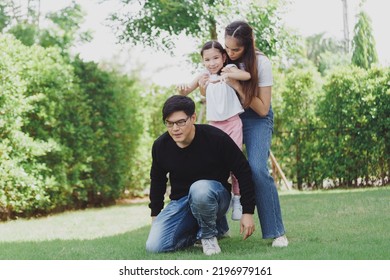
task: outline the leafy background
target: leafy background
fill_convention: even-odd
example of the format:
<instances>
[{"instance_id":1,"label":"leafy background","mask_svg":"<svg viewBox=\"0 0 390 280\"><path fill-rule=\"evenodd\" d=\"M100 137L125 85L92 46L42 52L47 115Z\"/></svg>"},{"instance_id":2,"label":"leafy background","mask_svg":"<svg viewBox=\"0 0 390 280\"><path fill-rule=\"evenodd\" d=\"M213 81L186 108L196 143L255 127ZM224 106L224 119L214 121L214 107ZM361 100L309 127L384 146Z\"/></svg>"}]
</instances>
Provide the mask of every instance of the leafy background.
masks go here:
<instances>
[{"instance_id":1,"label":"leafy background","mask_svg":"<svg viewBox=\"0 0 390 280\"><path fill-rule=\"evenodd\" d=\"M175 87L164 87L148 83L140 78L137 71L124 72L120 65L105 65L84 61L69 50L76 44L91 41L92 33L78 29L86 13L75 3L61 10L44 15L40 14L36 1L25 1L28 5L20 6L18 1L7 0L0 3L0 219L5 220L12 218L37 216L66 210L111 205L123 198L146 195L149 183L150 149L154 139L165 130L161 120L161 105L168 96L176 93ZM389 67L379 66L369 18L364 11L363 1L356 26L351 50L346 50L344 42L318 34L305 39L281 24L283 0L272 0L263 5L258 1L246 1L247 6L236 0L194 1L146 1L140 9L126 9L138 1L122 1L124 9L110 18L119 41L131 45L144 45L170 52L182 34L196 39L195 51L205 41L215 37L233 16L242 15L255 29L257 47L271 58L274 69L273 108L276 115L272 150L295 189L301 190L382 186L389 183L390 79ZM200 94L196 92L193 96L199 115L202 107ZM196 65L200 62L197 52L188 58ZM43 17L51 23L48 27L39 26L39 20Z\"/></svg>"}]
</instances>

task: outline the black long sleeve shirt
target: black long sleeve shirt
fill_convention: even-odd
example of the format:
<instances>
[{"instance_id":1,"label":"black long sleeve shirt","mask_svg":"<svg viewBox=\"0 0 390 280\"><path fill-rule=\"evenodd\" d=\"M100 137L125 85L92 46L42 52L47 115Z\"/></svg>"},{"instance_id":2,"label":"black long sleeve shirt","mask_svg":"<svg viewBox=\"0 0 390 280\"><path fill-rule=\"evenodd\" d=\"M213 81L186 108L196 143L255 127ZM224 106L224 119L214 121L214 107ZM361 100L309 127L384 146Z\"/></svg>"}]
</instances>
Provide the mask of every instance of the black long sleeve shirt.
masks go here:
<instances>
[{"instance_id":1,"label":"black long sleeve shirt","mask_svg":"<svg viewBox=\"0 0 390 280\"><path fill-rule=\"evenodd\" d=\"M219 129L209 125L195 125L195 135L193 140L190 145L184 148L178 146L167 132L160 136L154 143L152 149L152 165L150 173L151 180L150 199L151 216L155 216L159 214L164 206L164 196L166 189L168 179L167 175L168 173L171 187L170 200L177 200L187 195L189 191L190 186L195 182L202 179L219 181L230 193L232 187L228 182L231 170L238 180L240 185L241 203L243 207L243 213L254 213L255 202L254 187L250 168L247 160L242 152L228 135Z\"/></svg>"}]
</instances>

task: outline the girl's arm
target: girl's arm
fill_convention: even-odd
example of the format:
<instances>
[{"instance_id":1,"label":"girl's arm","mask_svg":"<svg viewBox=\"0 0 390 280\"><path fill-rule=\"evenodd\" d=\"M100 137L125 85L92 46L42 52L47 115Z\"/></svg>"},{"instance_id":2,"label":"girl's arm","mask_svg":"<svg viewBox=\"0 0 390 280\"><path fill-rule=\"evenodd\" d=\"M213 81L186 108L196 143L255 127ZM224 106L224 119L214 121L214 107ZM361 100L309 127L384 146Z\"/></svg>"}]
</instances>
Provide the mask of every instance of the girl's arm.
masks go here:
<instances>
[{"instance_id":1,"label":"girl's arm","mask_svg":"<svg viewBox=\"0 0 390 280\"><path fill-rule=\"evenodd\" d=\"M199 81L201 78L203 74L203 73L196 76L193 81L187 84L180 84L175 87L178 89L180 95L185 95L185 96L189 94L196 89L199 85Z\"/></svg>"},{"instance_id":2,"label":"girl's arm","mask_svg":"<svg viewBox=\"0 0 390 280\"><path fill-rule=\"evenodd\" d=\"M199 86L201 95L205 96L205 92L208 84L209 82L209 74L202 72L204 73L200 73L191 83L187 84L181 84L177 85L177 89L178 89L180 95L187 95L193 91Z\"/></svg>"}]
</instances>

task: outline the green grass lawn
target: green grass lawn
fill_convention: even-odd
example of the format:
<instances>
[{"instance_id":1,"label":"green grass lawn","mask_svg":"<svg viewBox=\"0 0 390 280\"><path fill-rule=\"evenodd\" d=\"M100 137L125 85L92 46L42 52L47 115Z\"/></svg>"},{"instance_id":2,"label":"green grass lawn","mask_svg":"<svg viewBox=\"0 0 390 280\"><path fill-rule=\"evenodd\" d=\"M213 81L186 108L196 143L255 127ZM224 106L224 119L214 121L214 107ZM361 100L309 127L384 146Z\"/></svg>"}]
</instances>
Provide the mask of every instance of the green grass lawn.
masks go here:
<instances>
[{"instance_id":1,"label":"green grass lawn","mask_svg":"<svg viewBox=\"0 0 390 280\"><path fill-rule=\"evenodd\" d=\"M351 260L359 259L370 260L390 260L390 187L344 191L292 192L282 192L280 197L284 221L290 243L287 248L271 248L271 240L262 240L257 215L255 219L257 228L255 234L246 241L242 241L239 232L239 223L229 220L232 237L220 240L221 254L207 257L202 252L201 248L193 247L175 253L151 254L145 251L145 244L150 227L149 210L145 204L118 206L101 209L90 209L83 211L69 212L39 219L21 220L0 223L0 260L117 260L144 260L148 259L157 260L191 260L214 259L227 260L231 259L250 260Z\"/></svg>"}]
</instances>

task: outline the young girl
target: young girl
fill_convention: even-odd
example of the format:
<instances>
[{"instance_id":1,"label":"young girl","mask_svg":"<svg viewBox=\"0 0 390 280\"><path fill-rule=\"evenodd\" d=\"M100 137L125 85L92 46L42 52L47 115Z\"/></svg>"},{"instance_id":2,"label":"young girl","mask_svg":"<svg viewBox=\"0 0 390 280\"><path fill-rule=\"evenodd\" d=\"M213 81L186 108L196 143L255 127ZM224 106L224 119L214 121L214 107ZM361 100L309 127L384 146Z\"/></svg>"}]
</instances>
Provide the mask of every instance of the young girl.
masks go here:
<instances>
[{"instance_id":1,"label":"young girl","mask_svg":"<svg viewBox=\"0 0 390 280\"><path fill-rule=\"evenodd\" d=\"M187 95L198 87L199 80L203 77L207 76L209 83L206 90L206 118L209 124L219 128L229 135L242 150L242 140L243 142L242 129L242 122L239 116L244 110L237 95L232 87L225 83L225 80L230 78L243 81L252 78L248 72L238 69L234 64L226 65L227 55L224 49L220 43L216 41L210 41L205 43L200 52L202 57L203 63L206 69L202 72L189 84L178 85L178 90L181 95ZM240 202L240 194L238 181L232 173L231 176L233 192L232 207L232 220L240 220L242 215L242 208Z\"/></svg>"}]
</instances>

